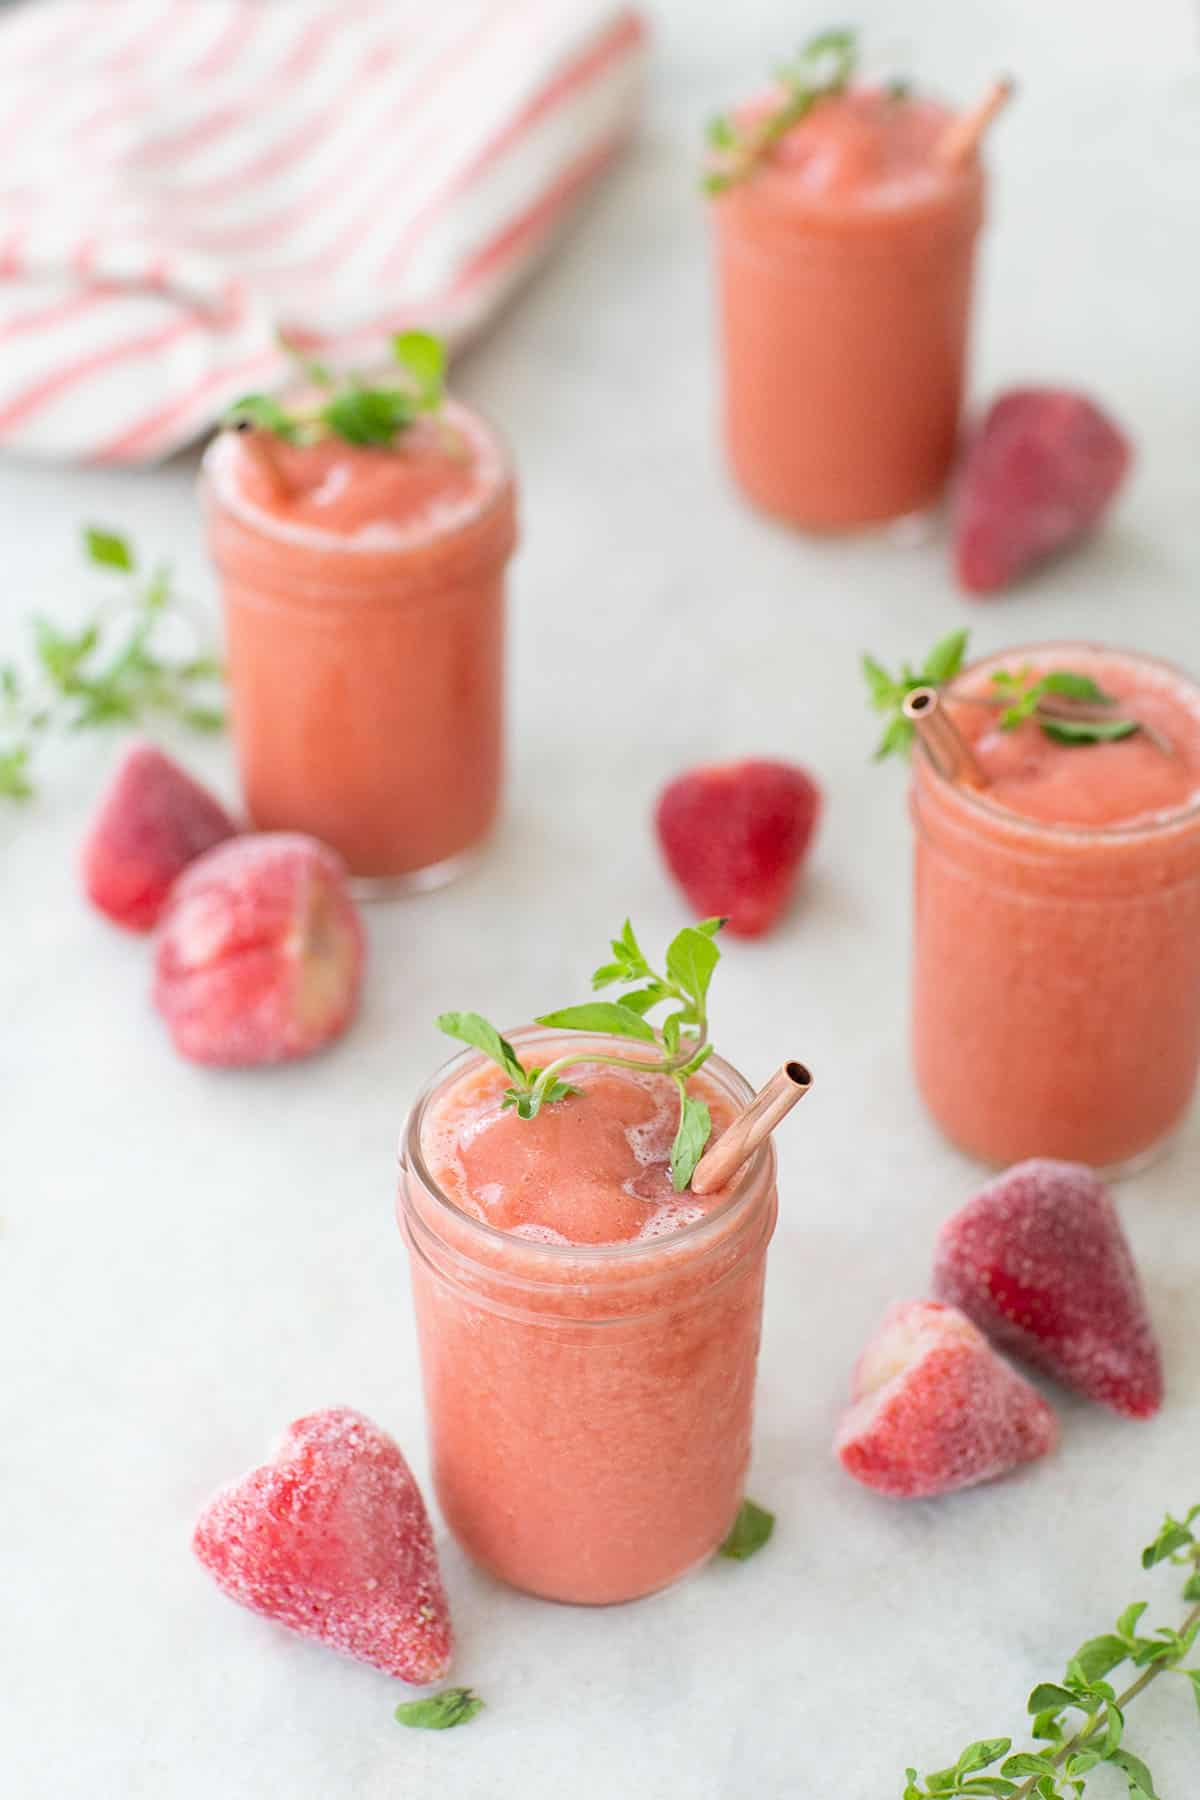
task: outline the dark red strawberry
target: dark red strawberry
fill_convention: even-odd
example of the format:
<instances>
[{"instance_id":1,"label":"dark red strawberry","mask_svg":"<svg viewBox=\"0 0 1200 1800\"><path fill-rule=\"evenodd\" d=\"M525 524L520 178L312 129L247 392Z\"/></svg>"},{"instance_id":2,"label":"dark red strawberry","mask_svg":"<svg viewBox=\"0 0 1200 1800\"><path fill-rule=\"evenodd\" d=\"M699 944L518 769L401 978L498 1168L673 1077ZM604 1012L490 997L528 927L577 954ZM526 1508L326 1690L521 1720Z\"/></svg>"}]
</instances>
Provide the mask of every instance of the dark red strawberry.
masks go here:
<instances>
[{"instance_id":1,"label":"dark red strawberry","mask_svg":"<svg viewBox=\"0 0 1200 1800\"><path fill-rule=\"evenodd\" d=\"M961 1312L931 1302L915 1301L894 1304L857 1363L852 1386L853 1405L841 1422L833 1447L846 1470L864 1485L896 1498L929 1497L988 1481L1055 1448L1059 1435L1054 1413L1035 1389L992 1350L983 1336Z\"/></svg>"},{"instance_id":2,"label":"dark red strawberry","mask_svg":"<svg viewBox=\"0 0 1200 1800\"><path fill-rule=\"evenodd\" d=\"M1116 424L1084 395L1063 389L1013 389L994 401L970 441L958 479L954 509L954 556L959 583L971 593L996 593L1048 557L1085 537L1095 528L1120 488L1132 457L1129 442Z\"/></svg>"},{"instance_id":3,"label":"dark red strawberry","mask_svg":"<svg viewBox=\"0 0 1200 1800\"><path fill-rule=\"evenodd\" d=\"M781 761L756 760L699 768L680 775L661 792L656 809L656 828L667 864L698 915L727 917L730 932L757 937L770 929L788 903L815 832L821 805L820 788L802 768Z\"/></svg>"},{"instance_id":4,"label":"dark red strawberry","mask_svg":"<svg viewBox=\"0 0 1200 1800\"><path fill-rule=\"evenodd\" d=\"M1049 1160L1033 1160L1017 1165L990 1183L940 1229L934 1272L935 1293L960 1308L998 1344L1086 1396L1130 1417L1151 1417L1162 1403L1163 1383L1160 1353L1131 1253L1114 1205L1102 1181L1086 1166Z\"/></svg>"},{"instance_id":5,"label":"dark red strawberry","mask_svg":"<svg viewBox=\"0 0 1200 1800\"><path fill-rule=\"evenodd\" d=\"M362 1414L347 1408L333 1408L299 1419L288 1427L273 1460L224 1488L207 1505L196 1526L192 1544L198 1557L231 1599L291 1629L408 1682L425 1684L443 1677L453 1653L451 1627L429 1521L415 1481L397 1445Z\"/></svg>"},{"instance_id":6,"label":"dark red strawberry","mask_svg":"<svg viewBox=\"0 0 1200 1800\"><path fill-rule=\"evenodd\" d=\"M237 826L214 797L201 787L186 771L151 743L137 742L124 755L104 795L83 847L82 868L85 889L93 904L115 922L131 930L148 931L157 923L175 879L192 860L214 845L236 834Z\"/></svg>"}]
</instances>

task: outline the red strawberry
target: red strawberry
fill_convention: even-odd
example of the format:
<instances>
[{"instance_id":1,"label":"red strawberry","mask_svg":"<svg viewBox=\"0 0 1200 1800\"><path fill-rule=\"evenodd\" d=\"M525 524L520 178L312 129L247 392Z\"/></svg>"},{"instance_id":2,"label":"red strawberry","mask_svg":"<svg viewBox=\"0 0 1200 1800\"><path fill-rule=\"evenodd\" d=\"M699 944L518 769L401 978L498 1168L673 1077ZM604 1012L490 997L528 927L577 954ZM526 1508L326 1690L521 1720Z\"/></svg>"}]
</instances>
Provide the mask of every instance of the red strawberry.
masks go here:
<instances>
[{"instance_id":1,"label":"red strawberry","mask_svg":"<svg viewBox=\"0 0 1200 1800\"><path fill-rule=\"evenodd\" d=\"M149 742L137 742L125 753L106 791L84 844L81 864L85 889L94 905L117 923L131 930L148 931L157 923L174 880L191 861L212 846L236 834L238 828L220 804L183 769Z\"/></svg>"},{"instance_id":2,"label":"red strawberry","mask_svg":"<svg viewBox=\"0 0 1200 1800\"><path fill-rule=\"evenodd\" d=\"M1118 427L1088 397L1065 389L1014 389L995 400L968 445L957 486L954 513L954 551L959 584L979 595L996 592L1050 555L1083 538L1095 528L1123 482L1131 457L1130 444Z\"/></svg>"},{"instance_id":3,"label":"red strawberry","mask_svg":"<svg viewBox=\"0 0 1200 1800\"><path fill-rule=\"evenodd\" d=\"M1058 1441L1055 1414L1032 1386L1000 1358L962 1313L929 1301L900 1302L890 1308L855 1369L851 1405L835 1438L835 1451L847 1471L864 1485L895 1497L928 1497L987 1481L1050 1451Z\"/></svg>"},{"instance_id":4,"label":"red strawberry","mask_svg":"<svg viewBox=\"0 0 1200 1800\"><path fill-rule=\"evenodd\" d=\"M1129 1247L1110 1196L1101 1180L1086 1166L1048 1160L1031 1160L1016 1166L994 1180L942 1226L934 1267L935 1293L962 1309L998 1344L1076 1390L1129 1417L1147 1417L1157 1412L1164 1394L1160 1354Z\"/></svg>"},{"instance_id":5,"label":"red strawberry","mask_svg":"<svg viewBox=\"0 0 1200 1800\"><path fill-rule=\"evenodd\" d=\"M791 896L803 860L813 840L821 804L820 788L802 768L778 761L748 760L737 763L699 768L680 775L662 791L657 804L656 827L667 864L697 914L727 917L729 931L742 936L763 935L776 921Z\"/></svg>"},{"instance_id":6,"label":"red strawberry","mask_svg":"<svg viewBox=\"0 0 1200 1800\"><path fill-rule=\"evenodd\" d=\"M364 931L339 858L317 840L297 834L274 833L244 836L210 850L187 869L172 892L157 950L154 997L181 1055L202 1063L239 1067L305 1057L342 1034L353 1017L358 1001L364 952Z\"/></svg>"},{"instance_id":7,"label":"red strawberry","mask_svg":"<svg viewBox=\"0 0 1200 1800\"><path fill-rule=\"evenodd\" d=\"M368 1419L352 1409L337 1406L302 1418L289 1425L272 1460L217 1492L196 1524L192 1548L229 1597L289 1628L406 1681L424 1684L443 1677L453 1653L451 1625L428 1517L419 1489L396 1443Z\"/></svg>"}]
</instances>

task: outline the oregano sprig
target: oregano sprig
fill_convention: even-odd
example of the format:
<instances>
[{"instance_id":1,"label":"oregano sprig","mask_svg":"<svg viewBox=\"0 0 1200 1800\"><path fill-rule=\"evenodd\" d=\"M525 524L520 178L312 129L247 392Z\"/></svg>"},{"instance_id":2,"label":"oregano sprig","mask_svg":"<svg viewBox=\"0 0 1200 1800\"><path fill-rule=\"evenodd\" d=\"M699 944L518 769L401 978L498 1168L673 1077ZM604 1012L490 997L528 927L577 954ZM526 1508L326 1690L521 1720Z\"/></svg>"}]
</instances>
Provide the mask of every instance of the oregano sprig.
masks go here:
<instances>
[{"instance_id":1,"label":"oregano sprig","mask_svg":"<svg viewBox=\"0 0 1200 1800\"><path fill-rule=\"evenodd\" d=\"M31 620L31 653L25 660L0 663L0 798L19 801L34 794L33 765L37 745L56 731L77 732L112 723L137 724L153 716L170 717L193 729L209 732L221 729L226 721L219 690L223 674L221 662L201 648L190 620L180 632L186 613L166 563L144 570L127 538L111 530L88 526L83 532L83 548L92 567L118 579L115 587L76 630L65 629L42 615ZM175 646L181 636L192 640L184 654Z\"/></svg>"},{"instance_id":2,"label":"oregano sprig","mask_svg":"<svg viewBox=\"0 0 1200 1800\"><path fill-rule=\"evenodd\" d=\"M802 120L820 100L843 92L855 72L858 55L857 33L851 29L835 28L819 32L801 48L792 61L775 71L780 95L776 106L743 131L732 115L721 115L711 121L706 131L711 157L702 181L706 192L716 195L745 179L773 147L790 129Z\"/></svg>"},{"instance_id":3,"label":"oregano sprig","mask_svg":"<svg viewBox=\"0 0 1200 1800\"><path fill-rule=\"evenodd\" d=\"M233 427L251 427L268 431L290 444L306 445L334 435L357 447L393 447L402 433L424 416L440 414L445 396L445 348L439 339L427 333L408 330L391 338L391 357L403 374L400 383L369 382L356 371L337 378L325 365L310 358L285 339L282 346L292 355L303 378L319 395L311 405L288 407L277 396L259 393L243 396L225 413L223 424Z\"/></svg>"},{"instance_id":4,"label":"oregano sprig","mask_svg":"<svg viewBox=\"0 0 1200 1800\"><path fill-rule=\"evenodd\" d=\"M990 693L954 693L955 701L996 708L1000 730L1012 730L1031 719L1049 739L1065 745L1082 745L1121 740L1143 730L1165 753L1171 752L1168 741L1141 720L1115 711L1119 701L1105 692L1091 676L1075 671L1056 668L1038 677L1028 665L1016 671L993 670ZM862 668L874 709L887 715L887 724L875 754L877 760L897 752L907 753L914 739L914 727L901 710L906 696L919 686L945 687L962 670L969 634L958 630L939 641L918 670L905 662L898 676L890 675L871 655L862 656Z\"/></svg>"},{"instance_id":5,"label":"oregano sprig","mask_svg":"<svg viewBox=\"0 0 1200 1800\"><path fill-rule=\"evenodd\" d=\"M618 985L627 989L614 1000L595 1000L555 1010L535 1020L544 1027L634 1041L658 1053L627 1056L588 1048L585 1042L541 1068L524 1065L513 1045L477 1012L446 1012L436 1023L443 1032L481 1051L505 1071L510 1083L503 1096L503 1106L514 1108L522 1119L533 1119L543 1106L566 1100L579 1091L562 1077L574 1065L594 1063L664 1074L674 1081L679 1091L680 1117L671 1152L672 1183L676 1191L686 1190L711 1134L711 1116L705 1103L687 1092L687 1083L713 1053L708 1037L707 994L720 954L714 939L725 920L707 919L680 931L667 947L663 974L649 965L629 920L610 944L611 959L592 974L593 992ZM645 1015L662 1005L672 1008L656 1027Z\"/></svg>"},{"instance_id":6,"label":"oregano sprig","mask_svg":"<svg viewBox=\"0 0 1200 1800\"><path fill-rule=\"evenodd\" d=\"M1063 1678L1036 1684L1028 1698L1032 1747L1012 1754L1012 1738L1000 1737L971 1742L952 1765L921 1778L915 1768L907 1768L901 1800L1079 1800L1087 1791L1089 1774L1105 1765L1125 1776L1130 1800L1158 1800L1149 1767L1125 1745L1126 1709L1162 1674L1177 1673L1188 1681L1200 1709L1200 1667L1182 1667L1200 1637L1200 1540L1194 1526L1200 1515L1197 1504L1181 1520L1168 1515L1153 1542L1141 1553L1144 1570L1166 1561L1189 1568L1182 1596L1192 1607L1178 1627L1160 1627L1150 1635L1140 1630L1147 1603L1138 1601L1124 1609L1111 1631L1085 1641L1069 1660ZM1125 1665L1140 1673L1120 1694L1108 1677Z\"/></svg>"}]
</instances>

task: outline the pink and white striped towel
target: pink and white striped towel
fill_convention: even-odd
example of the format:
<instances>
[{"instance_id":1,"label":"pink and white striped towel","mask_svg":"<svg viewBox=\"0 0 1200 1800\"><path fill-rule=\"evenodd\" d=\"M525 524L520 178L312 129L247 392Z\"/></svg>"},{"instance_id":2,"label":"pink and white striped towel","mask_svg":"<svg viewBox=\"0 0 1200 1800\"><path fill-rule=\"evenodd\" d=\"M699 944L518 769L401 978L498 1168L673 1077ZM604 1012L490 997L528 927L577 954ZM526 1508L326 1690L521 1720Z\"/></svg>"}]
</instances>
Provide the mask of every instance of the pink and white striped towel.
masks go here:
<instances>
[{"instance_id":1,"label":"pink and white striped towel","mask_svg":"<svg viewBox=\"0 0 1200 1800\"><path fill-rule=\"evenodd\" d=\"M393 329L423 324L457 342L479 327L546 246L574 203L630 136L637 109L646 38L640 19L614 0L36 0L0 17L0 447L52 459L154 461L199 435L239 393L278 385L289 371L276 339L281 327L335 363L370 364Z\"/></svg>"}]
</instances>

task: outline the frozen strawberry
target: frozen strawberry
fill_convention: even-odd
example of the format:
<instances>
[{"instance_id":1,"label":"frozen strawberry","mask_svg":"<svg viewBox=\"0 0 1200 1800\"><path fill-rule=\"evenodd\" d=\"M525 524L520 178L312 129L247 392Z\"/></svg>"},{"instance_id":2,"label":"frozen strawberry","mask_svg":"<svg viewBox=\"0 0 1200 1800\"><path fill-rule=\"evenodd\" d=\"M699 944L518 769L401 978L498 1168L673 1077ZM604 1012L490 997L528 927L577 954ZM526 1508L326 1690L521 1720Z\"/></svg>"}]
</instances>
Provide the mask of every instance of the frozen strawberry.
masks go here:
<instances>
[{"instance_id":1,"label":"frozen strawberry","mask_svg":"<svg viewBox=\"0 0 1200 1800\"><path fill-rule=\"evenodd\" d=\"M207 852L187 869L172 891L158 945L154 999L181 1054L202 1063L241 1067L307 1056L339 1036L351 1021L358 1002L364 953L364 931L339 858L317 840L297 834L246 835Z\"/></svg>"},{"instance_id":2,"label":"frozen strawberry","mask_svg":"<svg viewBox=\"0 0 1200 1800\"><path fill-rule=\"evenodd\" d=\"M967 591L986 595L1000 590L1049 556L1084 538L1096 527L1121 485L1131 458L1130 444L1118 427L1088 397L1065 389L1013 389L994 401L969 443L957 485L954 510L954 555L959 582Z\"/></svg>"},{"instance_id":3,"label":"frozen strawberry","mask_svg":"<svg viewBox=\"0 0 1200 1800\"><path fill-rule=\"evenodd\" d=\"M448 1609L427 1512L412 1474L396 1443L362 1414L342 1406L307 1415L288 1426L272 1460L219 1491L202 1512L193 1535L194 1552L227 1596L291 1629L408 1682L424 1684L440 1679L449 1667L453 1645Z\"/></svg>"},{"instance_id":4,"label":"frozen strawberry","mask_svg":"<svg viewBox=\"0 0 1200 1800\"><path fill-rule=\"evenodd\" d=\"M93 904L115 922L131 930L148 931L157 923L174 880L191 861L214 845L237 834L237 826L217 801L183 769L151 743L137 742L124 755L102 799L84 845L81 864L85 889Z\"/></svg>"},{"instance_id":5,"label":"frozen strawberry","mask_svg":"<svg viewBox=\"0 0 1200 1800\"><path fill-rule=\"evenodd\" d=\"M1077 1391L1130 1417L1148 1417L1158 1410L1164 1393L1160 1354L1129 1247L1107 1188L1090 1168L1042 1158L1017 1165L994 1180L944 1224L939 1235L934 1272L935 1293L960 1308L998 1344Z\"/></svg>"},{"instance_id":6,"label":"frozen strawberry","mask_svg":"<svg viewBox=\"0 0 1200 1800\"><path fill-rule=\"evenodd\" d=\"M986 1482L1053 1449L1059 1436L1053 1411L1032 1386L993 1351L983 1336L961 1312L932 1302L918 1301L894 1304L859 1360L852 1383L852 1406L841 1421L834 1450L848 1472L866 1486L895 1497L927 1497Z\"/></svg>"},{"instance_id":7,"label":"frozen strawberry","mask_svg":"<svg viewBox=\"0 0 1200 1800\"><path fill-rule=\"evenodd\" d=\"M680 775L661 792L655 813L658 835L668 866L697 914L726 917L731 933L757 937L771 928L791 897L805 856L813 840L821 804L820 788L802 768L778 761L748 760L737 763L699 768Z\"/></svg>"}]
</instances>

